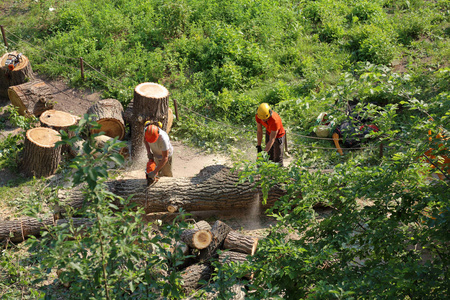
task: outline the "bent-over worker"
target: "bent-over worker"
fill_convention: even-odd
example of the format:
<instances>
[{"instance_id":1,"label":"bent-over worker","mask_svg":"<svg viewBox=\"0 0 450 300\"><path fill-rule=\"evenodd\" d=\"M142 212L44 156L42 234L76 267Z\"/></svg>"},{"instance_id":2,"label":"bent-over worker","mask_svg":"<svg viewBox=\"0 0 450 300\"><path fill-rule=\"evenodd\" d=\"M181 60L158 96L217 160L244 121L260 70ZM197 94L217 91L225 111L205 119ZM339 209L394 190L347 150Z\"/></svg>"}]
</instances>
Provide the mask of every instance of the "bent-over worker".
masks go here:
<instances>
[{"instance_id":1,"label":"bent-over worker","mask_svg":"<svg viewBox=\"0 0 450 300\"><path fill-rule=\"evenodd\" d=\"M172 160L173 148L170 141L168 134L163 130L155 125L153 125L148 120L144 125L144 144L147 151L147 155L149 160L153 159L156 164L155 170L147 174L151 179L155 179L159 172L162 176L173 177L172 170Z\"/></svg>"},{"instance_id":2,"label":"bent-over worker","mask_svg":"<svg viewBox=\"0 0 450 300\"><path fill-rule=\"evenodd\" d=\"M285 142L285 131L283 127L282 121L280 117L277 113L273 111L267 103L262 103L258 108L255 117L257 124L257 146L256 146L258 153L263 150L261 145L262 141L263 131L262 127L264 126L266 129L265 139L266 145L264 149L268 154L270 160L277 163L281 166L283 166L283 146Z\"/></svg>"}]
</instances>

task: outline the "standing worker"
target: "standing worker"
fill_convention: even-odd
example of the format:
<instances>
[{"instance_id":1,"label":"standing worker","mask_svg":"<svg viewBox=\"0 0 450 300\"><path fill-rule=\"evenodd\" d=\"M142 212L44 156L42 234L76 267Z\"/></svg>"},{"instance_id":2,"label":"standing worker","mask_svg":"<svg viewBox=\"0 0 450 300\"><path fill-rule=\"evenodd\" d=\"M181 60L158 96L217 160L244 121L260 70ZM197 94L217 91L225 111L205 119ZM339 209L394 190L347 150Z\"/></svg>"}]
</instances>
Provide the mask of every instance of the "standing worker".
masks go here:
<instances>
[{"instance_id":1,"label":"standing worker","mask_svg":"<svg viewBox=\"0 0 450 300\"><path fill-rule=\"evenodd\" d=\"M283 166L283 146L285 142L285 133L280 116L275 112L271 110L270 106L266 103L262 103L258 108L255 117L257 124L257 146L256 146L258 153L263 150L261 145L263 133L262 126L266 127L266 132L265 139L266 145L264 150L268 153L270 160L277 163L281 166Z\"/></svg>"},{"instance_id":2,"label":"standing worker","mask_svg":"<svg viewBox=\"0 0 450 300\"><path fill-rule=\"evenodd\" d=\"M151 121L147 121L144 125L144 144L147 151L147 155L149 160L154 160L156 164L155 169L146 175L153 181L160 171L162 176L173 177L172 170L172 160L173 148L170 142L168 134L156 125L152 125Z\"/></svg>"}]
</instances>

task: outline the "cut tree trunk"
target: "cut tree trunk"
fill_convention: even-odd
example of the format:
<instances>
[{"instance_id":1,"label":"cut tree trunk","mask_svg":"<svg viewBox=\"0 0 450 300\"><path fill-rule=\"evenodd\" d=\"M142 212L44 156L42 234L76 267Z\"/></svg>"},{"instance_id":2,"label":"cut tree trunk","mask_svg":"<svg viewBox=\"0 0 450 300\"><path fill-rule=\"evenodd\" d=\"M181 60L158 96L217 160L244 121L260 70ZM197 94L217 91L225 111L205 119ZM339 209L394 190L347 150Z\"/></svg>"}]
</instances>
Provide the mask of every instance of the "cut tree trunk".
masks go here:
<instances>
[{"instance_id":1,"label":"cut tree trunk","mask_svg":"<svg viewBox=\"0 0 450 300\"><path fill-rule=\"evenodd\" d=\"M252 255L256 252L258 242L258 238L245 235L239 233L235 231L231 231L227 236L224 242L223 248L226 249L247 254Z\"/></svg>"},{"instance_id":2,"label":"cut tree trunk","mask_svg":"<svg viewBox=\"0 0 450 300\"><path fill-rule=\"evenodd\" d=\"M218 261L222 264L229 264L231 263L240 264L248 261L247 256L249 255L240 252L230 251L224 251L219 254ZM245 274L244 277L248 279L252 279L254 274L250 273L249 274Z\"/></svg>"},{"instance_id":3,"label":"cut tree trunk","mask_svg":"<svg viewBox=\"0 0 450 300\"><path fill-rule=\"evenodd\" d=\"M203 249L207 247L211 243L212 239L212 235L210 230L196 229L189 229L185 230L181 233L180 238L185 244L192 248L199 249Z\"/></svg>"},{"instance_id":4,"label":"cut tree trunk","mask_svg":"<svg viewBox=\"0 0 450 300\"><path fill-rule=\"evenodd\" d=\"M208 230L210 231L212 229L210 224L206 221L202 220L198 222L197 221L194 225L193 223L193 229L202 230Z\"/></svg>"},{"instance_id":5,"label":"cut tree trunk","mask_svg":"<svg viewBox=\"0 0 450 300\"><path fill-rule=\"evenodd\" d=\"M137 86L134 91L133 108L133 113L131 125L131 157L137 159L144 149L143 141L144 139L144 124L146 121L157 122L162 122L162 130L166 131L168 123L168 108L169 92L165 87L156 83L146 82L147 83L142 83Z\"/></svg>"},{"instance_id":6,"label":"cut tree trunk","mask_svg":"<svg viewBox=\"0 0 450 300\"><path fill-rule=\"evenodd\" d=\"M187 294L201 287L202 286L199 282L202 280L208 281L213 271L211 266L204 264L195 264L190 266L183 270L181 274L182 280L182 286L184 290Z\"/></svg>"},{"instance_id":7,"label":"cut tree trunk","mask_svg":"<svg viewBox=\"0 0 450 300\"><path fill-rule=\"evenodd\" d=\"M213 238L209 246L204 249L200 250L198 258L199 262L206 262L211 258L217 256L217 250L222 246L225 239L228 234L232 229L228 225L223 222L218 220L213 224L211 231Z\"/></svg>"},{"instance_id":8,"label":"cut tree trunk","mask_svg":"<svg viewBox=\"0 0 450 300\"><path fill-rule=\"evenodd\" d=\"M34 78L33 72L29 60L26 56L22 55L18 63L13 70L9 70L5 63L8 58L9 54L17 55L17 52L11 52L3 55L0 60L0 97L4 98L8 98L8 88L12 86L19 85L29 81L32 81Z\"/></svg>"},{"instance_id":9,"label":"cut tree trunk","mask_svg":"<svg viewBox=\"0 0 450 300\"><path fill-rule=\"evenodd\" d=\"M118 100L114 99L104 99L99 101L90 107L87 112L88 114L92 114L96 116L94 119L97 123L101 125L101 128L97 130L92 130L93 133L105 132L105 135L114 138L116 137L120 140L124 138L125 132L125 126L123 118L123 106Z\"/></svg>"},{"instance_id":10,"label":"cut tree trunk","mask_svg":"<svg viewBox=\"0 0 450 300\"><path fill-rule=\"evenodd\" d=\"M131 101L128 105L123 114L123 118L125 122L126 125L130 125L132 123L133 119L133 101ZM165 131L167 132L165 133L170 133L171 128L173 124L173 119L174 117L172 109L169 106L168 111L168 123ZM155 124L157 123L156 121Z\"/></svg>"},{"instance_id":11,"label":"cut tree trunk","mask_svg":"<svg viewBox=\"0 0 450 300\"><path fill-rule=\"evenodd\" d=\"M52 109L53 110L48 110L42 113L39 119L43 127L48 127L53 129L59 132L61 130L65 131L69 137L74 137L74 132L69 131L69 127L77 124L78 119L77 117L66 112ZM64 152L70 151L70 147L67 145L63 145L62 150Z\"/></svg>"},{"instance_id":12,"label":"cut tree trunk","mask_svg":"<svg viewBox=\"0 0 450 300\"><path fill-rule=\"evenodd\" d=\"M61 225L69 222L65 219L55 220L53 216L48 217L44 217L43 219L39 220L35 218L27 217L22 218L14 220L0 222L0 242L8 239L13 242L21 242L31 235L35 236L39 236L41 231L45 231L50 226L57 225ZM75 227L88 226L92 225L92 220L85 218L73 218L73 223Z\"/></svg>"},{"instance_id":13,"label":"cut tree trunk","mask_svg":"<svg viewBox=\"0 0 450 300\"><path fill-rule=\"evenodd\" d=\"M61 160L61 145L56 147L55 143L62 140L59 133L52 128L38 127L36 128L30 129L26 132L26 136L24 144L23 159L21 165L22 172L27 176L46 177L55 173Z\"/></svg>"},{"instance_id":14,"label":"cut tree trunk","mask_svg":"<svg viewBox=\"0 0 450 300\"><path fill-rule=\"evenodd\" d=\"M159 212L167 212L168 205L176 205L186 211L241 210L245 209L266 208L270 207L286 192L275 186L269 191L266 205L261 205L262 199L261 191L257 189L255 183L246 182L240 183L236 172L232 174L231 169L223 166L217 165L207 167L201 170L199 174L195 177L182 178L166 177L161 178L153 185L147 188L145 179L129 179L117 180L108 182L108 190L113 193L124 198L127 198L132 195L131 202L135 203L144 208L146 213ZM81 207L84 200L81 193L72 192L72 194L65 198L67 203L74 207Z\"/></svg>"},{"instance_id":15,"label":"cut tree trunk","mask_svg":"<svg viewBox=\"0 0 450 300\"><path fill-rule=\"evenodd\" d=\"M27 115L34 115L38 117L45 111L54 108L53 96L50 87L46 83L41 80L35 80L18 85L12 86L8 88L8 96L11 102L14 106L18 108L19 114L26 116Z\"/></svg>"}]
</instances>

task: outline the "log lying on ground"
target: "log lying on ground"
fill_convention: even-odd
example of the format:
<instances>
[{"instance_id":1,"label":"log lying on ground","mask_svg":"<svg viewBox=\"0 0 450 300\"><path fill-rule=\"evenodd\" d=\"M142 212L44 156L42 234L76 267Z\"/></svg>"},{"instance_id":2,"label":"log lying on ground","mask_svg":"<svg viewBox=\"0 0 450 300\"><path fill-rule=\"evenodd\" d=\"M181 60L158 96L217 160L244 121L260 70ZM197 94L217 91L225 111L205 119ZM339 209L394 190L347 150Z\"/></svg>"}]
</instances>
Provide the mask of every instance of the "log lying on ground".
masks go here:
<instances>
[{"instance_id":1,"label":"log lying on ground","mask_svg":"<svg viewBox=\"0 0 450 300\"><path fill-rule=\"evenodd\" d=\"M248 261L247 256L249 255L240 252L230 251L224 251L219 254L218 261L222 264L228 264L232 263L241 264ZM244 277L248 279L252 279L254 274L250 273L249 274L245 274Z\"/></svg>"},{"instance_id":2,"label":"log lying on ground","mask_svg":"<svg viewBox=\"0 0 450 300\"><path fill-rule=\"evenodd\" d=\"M212 267L206 264L195 264L188 267L181 273L182 281L182 286L185 292L189 293L196 289L200 288L202 286L200 282L201 280L208 281L212 273Z\"/></svg>"},{"instance_id":3,"label":"log lying on ground","mask_svg":"<svg viewBox=\"0 0 450 300\"><path fill-rule=\"evenodd\" d=\"M55 220L53 216L45 217L41 220L35 219L37 218L26 217L14 220L0 222L0 242L9 239L13 242L21 242L31 235L35 236L39 236L41 231L47 230L48 226L61 225L69 222L65 219ZM74 218L73 221L75 227L85 226L89 226L92 224L92 220L85 218Z\"/></svg>"},{"instance_id":4,"label":"log lying on ground","mask_svg":"<svg viewBox=\"0 0 450 300\"><path fill-rule=\"evenodd\" d=\"M205 167L196 177L190 178L185 178L163 177L152 186L146 187L146 179L127 179L111 181L107 183L109 191L120 197L127 198L132 195L131 202L135 203L144 208L146 213L159 212L167 212L168 206L175 205L187 211L238 210L253 208L257 207L266 208L271 206L286 192L277 187L272 188L269 192L266 205L261 205L262 199L261 191L256 188L255 183L245 182L240 184L237 173L232 173L229 168L220 165ZM75 208L82 206L84 199L81 193L75 193L66 199Z\"/></svg>"},{"instance_id":5,"label":"log lying on ground","mask_svg":"<svg viewBox=\"0 0 450 300\"><path fill-rule=\"evenodd\" d=\"M201 250L198 256L198 260L201 262L206 262L212 257L216 256L217 250L222 246L225 239L228 234L232 229L225 223L218 220L213 224L211 231L213 238L209 246Z\"/></svg>"},{"instance_id":6,"label":"log lying on ground","mask_svg":"<svg viewBox=\"0 0 450 300\"><path fill-rule=\"evenodd\" d=\"M124 138L125 132L125 127L123 117L123 106L118 100L114 99L104 99L99 101L90 107L87 112L88 114L92 114L96 116L94 119L102 127L98 130L93 130L94 133L105 132L105 135L113 138L116 137L120 140Z\"/></svg>"},{"instance_id":7,"label":"log lying on ground","mask_svg":"<svg viewBox=\"0 0 450 300\"><path fill-rule=\"evenodd\" d=\"M212 234L210 230L200 229L188 229L186 230L185 230L181 233L180 238L185 244L192 248L199 249L203 249L209 246L212 240Z\"/></svg>"},{"instance_id":8,"label":"log lying on ground","mask_svg":"<svg viewBox=\"0 0 450 300\"><path fill-rule=\"evenodd\" d=\"M18 108L19 114L24 115L34 115L38 118L45 110L53 109L54 105L52 92L50 88L46 83L41 80L35 80L18 85L12 86L8 88L8 96L12 104Z\"/></svg>"},{"instance_id":9,"label":"log lying on ground","mask_svg":"<svg viewBox=\"0 0 450 300\"><path fill-rule=\"evenodd\" d=\"M256 251L258 242L258 238L245 235L239 233L235 231L231 231L227 236L224 241L224 243L223 248L226 249L246 254L253 255Z\"/></svg>"}]
</instances>

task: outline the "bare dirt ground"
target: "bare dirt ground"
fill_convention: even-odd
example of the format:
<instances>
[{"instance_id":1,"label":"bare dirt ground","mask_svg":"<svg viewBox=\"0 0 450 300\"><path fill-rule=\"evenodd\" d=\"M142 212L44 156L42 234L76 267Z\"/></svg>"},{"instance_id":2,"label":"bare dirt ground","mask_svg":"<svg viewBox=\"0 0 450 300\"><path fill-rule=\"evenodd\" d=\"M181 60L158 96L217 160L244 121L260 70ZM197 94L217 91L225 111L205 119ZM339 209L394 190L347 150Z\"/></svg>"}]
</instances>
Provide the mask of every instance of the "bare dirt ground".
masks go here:
<instances>
[{"instance_id":1,"label":"bare dirt ground","mask_svg":"<svg viewBox=\"0 0 450 300\"><path fill-rule=\"evenodd\" d=\"M271 225L275 224L274 220L264 215L259 208L257 203L254 207L247 211L224 211L202 212L192 212L191 218L196 221L203 219L212 222L216 220L224 221L234 229L242 231L254 236L265 236ZM216 154L209 154L201 149L189 147L180 142L176 141L172 143L174 148L173 161L173 171L174 177L192 177L199 173L200 170L207 166L219 164L231 166L232 162L230 158L224 155ZM53 101L56 103L54 109L68 112L74 115L81 116L86 113L87 109L97 101L101 99L101 93L87 90L79 90L68 87L63 80L52 80L36 74L36 77L44 81L53 91ZM140 157L124 170L121 177L128 178L145 178L144 168L146 163L146 157ZM9 182L19 179L21 175L10 171L7 169L0 169L0 186L4 186ZM18 133L19 129L12 126L7 122L6 127L0 130L0 139L4 138L10 133ZM5 110L6 106L10 103L8 99L0 99L0 118L7 119L8 114ZM161 219L169 221L173 218L161 215Z\"/></svg>"}]
</instances>

